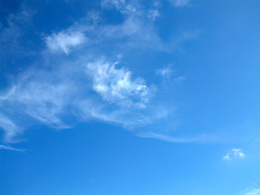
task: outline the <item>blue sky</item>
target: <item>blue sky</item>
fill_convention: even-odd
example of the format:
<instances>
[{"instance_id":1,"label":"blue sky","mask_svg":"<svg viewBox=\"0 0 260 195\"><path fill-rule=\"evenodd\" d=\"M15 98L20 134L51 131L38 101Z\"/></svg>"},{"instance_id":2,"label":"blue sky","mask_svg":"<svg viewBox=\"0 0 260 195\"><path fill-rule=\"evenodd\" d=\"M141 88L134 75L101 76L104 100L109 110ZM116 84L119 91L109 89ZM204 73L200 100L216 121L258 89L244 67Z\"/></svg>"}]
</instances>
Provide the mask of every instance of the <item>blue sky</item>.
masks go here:
<instances>
[{"instance_id":1,"label":"blue sky","mask_svg":"<svg viewBox=\"0 0 260 195\"><path fill-rule=\"evenodd\" d=\"M260 2L256 0L211 0L164 0L158 1L136 0L108 0L92 1L70 0L39 1L25 0L0 1L0 185L0 195L57 195L102 195L108 194L119 195L126 194L173 195L203 194L220 195L260 195L260 129L260 98Z\"/></svg>"}]
</instances>

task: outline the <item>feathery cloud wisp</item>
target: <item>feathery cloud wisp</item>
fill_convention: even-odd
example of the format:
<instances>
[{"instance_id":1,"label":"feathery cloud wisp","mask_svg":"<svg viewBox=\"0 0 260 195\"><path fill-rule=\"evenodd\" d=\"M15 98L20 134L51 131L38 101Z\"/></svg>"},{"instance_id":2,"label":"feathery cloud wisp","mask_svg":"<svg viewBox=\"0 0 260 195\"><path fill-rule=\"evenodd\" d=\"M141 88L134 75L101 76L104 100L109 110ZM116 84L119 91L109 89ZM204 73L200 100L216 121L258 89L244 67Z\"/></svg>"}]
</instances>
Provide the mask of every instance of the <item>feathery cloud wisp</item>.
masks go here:
<instances>
[{"instance_id":1,"label":"feathery cloud wisp","mask_svg":"<svg viewBox=\"0 0 260 195\"><path fill-rule=\"evenodd\" d=\"M152 97L155 93L155 88L147 85L144 79L140 78L132 79L130 71L123 67L119 68L116 67L118 63L109 63L103 57L92 62L83 60L76 66L69 63L56 68L51 71L37 70L33 70L25 72L18 76L13 87L0 97L1 112L0 123L0 127L4 130L6 141L11 142L13 138L21 133L27 127L23 121L27 120L34 123L41 123L53 128L60 129L68 128L71 126L67 122L63 120L63 116L72 116L76 119L87 121L91 120L100 120L106 122L114 122L125 126L132 125L143 124L147 122L147 114L143 113ZM7 117L9 114L19 116L15 122Z\"/></svg>"},{"instance_id":2,"label":"feathery cloud wisp","mask_svg":"<svg viewBox=\"0 0 260 195\"><path fill-rule=\"evenodd\" d=\"M153 89L146 85L143 79L139 78L133 81L131 79L131 72L123 68L119 69L115 68L117 63L112 64L106 63L103 61L98 61L94 63L89 63L87 67L88 68L87 73L92 77L93 81L93 89L105 100L112 103L116 103L124 107L132 107L132 106L140 108L145 108L145 104L148 102L153 93Z\"/></svg>"},{"instance_id":3,"label":"feathery cloud wisp","mask_svg":"<svg viewBox=\"0 0 260 195\"><path fill-rule=\"evenodd\" d=\"M77 117L79 116L86 121L90 119L99 120L118 123L124 126L131 125L146 124L156 119L161 118L169 113L163 103L153 102L153 106L151 109L151 101L156 92L154 85L149 84L142 78L134 78L133 74L125 68L118 68L117 63L111 63L96 57L106 47L114 51L114 53L129 50L134 48L143 49L149 49L170 51L174 50L175 46L183 41L194 37L187 33L179 38L173 43L167 44L162 42L154 26L153 21L159 13L156 9L160 7L160 3L155 2L152 11L146 10L142 7L136 4L127 3L122 0L103 0L104 8L114 7L125 17L123 22L116 24L100 24L98 21L102 20L101 16L95 11L89 12L85 18L70 27L59 32L55 32L44 37L47 48L50 52L43 52L50 62L55 57L55 67L49 64L52 68L51 72L46 68L35 70L28 74L25 72L16 77L12 82L14 87L6 93L0 95L0 100L2 120L1 127L4 131L9 141L25 129L27 123L22 122L25 118L34 122L38 122L54 128L61 129L69 127L63 119L64 115L69 114ZM169 67L160 71L158 73L165 77L169 77L173 72ZM56 59L58 53L64 53L68 55L74 50L78 51L70 56L70 63L62 58L67 56L60 56ZM164 108L162 114L158 114L157 104ZM89 54L86 49L94 47L93 53ZM9 117L12 114L10 110L19 118ZM88 56L83 61L80 56ZM114 44L109 44L112 40ZM95 60L87 59L88 57Z\"/></svg>"}]
</instances>

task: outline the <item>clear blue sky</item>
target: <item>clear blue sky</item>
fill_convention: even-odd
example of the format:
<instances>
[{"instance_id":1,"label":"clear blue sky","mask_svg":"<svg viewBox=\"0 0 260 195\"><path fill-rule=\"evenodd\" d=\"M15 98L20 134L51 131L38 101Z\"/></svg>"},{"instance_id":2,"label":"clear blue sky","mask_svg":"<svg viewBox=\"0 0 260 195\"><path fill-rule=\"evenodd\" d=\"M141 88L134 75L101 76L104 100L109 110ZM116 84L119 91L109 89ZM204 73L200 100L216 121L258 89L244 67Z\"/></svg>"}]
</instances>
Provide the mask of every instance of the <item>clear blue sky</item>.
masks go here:
<instances>
[{"instance_id":1,"label":"clear blue sky","mask_svg":"<svg viewBox=\"0 0 260 195\"><path fill-rule=\"evenodd\" d=\"M104 0L98 1L68 0L23 0L0 0L0 195L163 195L260 195L260 21L260 0L160 0L156 1L140 0Z\"/></svg>"}]
</instances>

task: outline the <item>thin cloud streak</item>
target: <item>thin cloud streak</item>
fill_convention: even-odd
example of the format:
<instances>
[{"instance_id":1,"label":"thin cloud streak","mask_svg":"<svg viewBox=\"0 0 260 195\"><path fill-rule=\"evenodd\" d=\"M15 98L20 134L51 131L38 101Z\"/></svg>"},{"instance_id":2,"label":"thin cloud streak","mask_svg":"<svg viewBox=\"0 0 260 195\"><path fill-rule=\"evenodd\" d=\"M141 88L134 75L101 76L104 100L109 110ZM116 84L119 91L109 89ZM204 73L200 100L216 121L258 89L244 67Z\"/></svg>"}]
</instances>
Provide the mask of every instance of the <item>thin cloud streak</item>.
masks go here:
<instances>
[{"instance_id":1,"label":"thin cloud streak","mask_svg":"<svg viewBox=\"0 0 260 195\"><path fill-rule=\"evenodd\" d=\"M202 137L190 138L174 137L166 135L154 133L149 132L151 133L138 133L137 136L143 138L150 138L157 139L169 142L176 143L184 143L197 142L201 142L205 141L205 139L202 135Z\"/></svg>"},{"instance_id":2,"label":"thin cloud streak","mask_svg":"<svg viewBox=\"0 0 260 195\"><path fill-rule=\"evenodd\" d=\"M26 150L22 149L18 149L10 147L4 145L0 145L0 149L9 150L17 151L19 152L23 152Z\"/></svg>"}]
</instances>

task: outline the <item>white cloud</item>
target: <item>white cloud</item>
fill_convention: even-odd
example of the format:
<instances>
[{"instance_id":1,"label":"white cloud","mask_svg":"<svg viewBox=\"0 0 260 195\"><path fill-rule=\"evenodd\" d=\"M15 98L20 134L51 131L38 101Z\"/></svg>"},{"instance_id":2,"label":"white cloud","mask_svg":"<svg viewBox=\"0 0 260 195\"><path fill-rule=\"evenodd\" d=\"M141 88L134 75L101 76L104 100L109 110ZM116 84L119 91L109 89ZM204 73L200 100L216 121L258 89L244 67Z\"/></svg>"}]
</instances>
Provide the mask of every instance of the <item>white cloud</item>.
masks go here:
<instances>
[{"instance_id":1,"label":"white cloud","mask_svg":"<svg viewBox=\"0 0 260 195\"><path fill-rule=\"evenodd\" d=\"M234 156L241 157L245 157L244 153L241 152L241 149L235 149L235 148L232 150L234 154Z\"/></svg>"},{"instance_id":2,"label":"white cloud","mask_svg":"<svg viewBox=\"0 0 260 195\"><path fill-rule=\"evenodd\" d=\"M183 76L179 76L181 77L178 77L174 79L175 81L175 82L179 83L185 80L186 78Z\"/></svg>"},{"instance_id":3,"label":"white cloud","mask_svg":"<svg viewBox=\"0 0 260 195\"><path fill-rule=\"evenodd\" d=\"M22 149L18 149L10 147L4 145L0 145L0 149L11 150L16 151L23 152L26 151Z\"/></svg>"},{"instance_id":4,"label":"white cloud","mask_svg":"<svg viewBox=\"0 0 260 195\"><path fill-rule=\"evenodd\" d=\"M70 52L70 49L78 46L84 43L87 39L82 32L78 32L76 31L74 32L64 32L54 33L51 35L46 37L45 40L46 43L48 48L53 52L63 52L67 54L71 53Z\"/></svg>"},{"instance_id":5,"label":"white cloud","mask_svg":"<svg viewBox=\"0 0 260 195\"><path fill-rule=\"evenodd\" d=\"M157 17L161 15L158 10L159 7L161 7L161 3L157 1L154 1L153 5L154 7L154 9L151 9L147 11L147 18L150 18L154 21Z\"/></svg>"},{"instance_id":6,"label":"white cloud","mask_svg":"<svg viewBox=\"0 0 260 195\"><path fill-rule=\"evenodd\" d=\"M6 22L6 26L4 28L2 24L0 24L0 51L1 49L0 58L2 55L6 57L7 54L13 54L13 53L17 54L28 55L28 48L23 46L22 47L21 40L26 35L26 31L24 27L30 25L32 16L34 15L35 11L28 9L22 2L22 5L18 12L10 14L5 18Z\"/></svg>"},{"instance_id":7,"label":"white cloud","mask_svg":"<svg viewBox=\"0 0 260 195\"><path fill-rule=\"evenodd\" d=\"M125 5L125 0L102 0L101 2L101 6L104 8L110 8L114 6L117 8L115 9L120 9L124 7Z\"/></svg>"},{"instance_id":8,"label":"white cloud","mask_svg":"<svg viewBox=\"0 0 260 195\"><path fill-rule=\"evenodd\" d=\"M189 2L189 0L169 0L171 4L175 6L175 7L179 7L187 5Z\"/></svg>"},{"instance_id":9,"label":"white cloud","mask_svg":"<svg viewBox=\"0 0 260 195\"><path fill-rule=\"evenodd\" d=\"M162 6L160 2L158 1L154 1L153 4L153 6L157 8Z\"/></svg>"},{"instance_id":10,"label":"white cloud","mask_svg":"<svg viewBox=\"0 0 260 195\"><path fill-rule=\"evenodd\" d=\"M161 75L165 78L168 78L173 75L175 71L171 69L171 65L170 65L166 67L161 69L156 70L156 74Z\"/></svg>"},{"instance_id":11,"label":"white cloud","mask_svg":"<svg viewBox=\"0 0 260 195\"><path fill-rule=\"evenodd\" d=\"M62 117L67 114L79 117L85 121L92 120L99 120L107 122L117 123L127 126L131 126L150 123L152 119L165 117L169 112L165 106L165 111L159 113L157 118L155 116L158 111L156 104L150 111L152 97L155 95L155 87L146 83L145 79L139 78L135 78L131 71L120 67L115 63L111 63L96 57L106 44L112 42L116 44L109 44L109 49L113 48L115 53L119 53L133 49L133 48L163 50L171 51L174 47L169 44L162 43L153 25L153 21L159 14L156 9L147 12L138 5L127 4L121 0L108 0L103 2L104 6L115 6L124 16L124 21L116 25L102 25L97 22L103 19L95 11L89 12L87 18L60 32L55 32L43 39L51 52L45 52L45 57L50 61L58 56L54 54L61 52L68 54L77 47L82 46L81 50L73 56L70 62L64 62L63 56L59 56L55 61L55 66L49 64L53 72L38 70L34 70L22 73L13 83L13 87L7 92L0 96L0 110L3 116L0 126L4 130L9 141L27 127L23 119L31 120L59 129L70 127ZM165 77L170 77L174 72L168 67L157 72ZM178 44L184 40L192 38L190 34L186 34L177 40ZM20 122L5 116L10 116L14 113L19 116ZM154 6L157 9L160 5L156 2ZM96 49L88 50L85 48L92 47ZM89 56L82 60L80 56L85 56ZM87 52L94 52L90 54Z\"/></svg>"},{"instance_id":12,"label":"white cloud","mask_svg":"<svg viewBox=\"0 0 260 195\"><path fill-rule=\"evenodd\" d=\"M160 14L158 10L154 9L150 10L149 10L147 14L147 17L153 19L151 20L155 20L159 15L160 17Z\"/></svg>"},{"instance_id":13,"label":"white cloud","mask_svg":"<svg viewBox=\"0 0 260 195\"><path fill-rule=\"evenodd\" d=\"M260 195L260 188L251 187L247 188L247 189L242 191L239 195Z\"/></svg>"},{"instance_id":14,"label":"white cloud","mask_svg":"<svg viewBox=\"0 0 260 195\"><path fill-rule=\"evenodd\" d=\"M37 119L43 123L53 126L57 128L67 128L60 119L58 115L61 113L67 104L67 89L70 87L65 85L65 83L59 84L54 85L50 83L45 83L33 82L25 85L23 89L19 88L16 95L17 99L15 99L25 107L25 112L29 115Z\"/></svg>"},{"instance_id":15,"label":"white cloud","mask_svg":"<svg viewBox=\"0 0 260 195\"><path fill-rule=\"evenodd\" d=\"M111 64L102 60L93 63L89 63L86 68L88 68L87 73L92 77L93 81L93 89L99 94L100 94L103 99L111 103L115 103L123 107L132 107L145 108L149 100L153 93L153 89L145 84L144 79L138 78L133 81L131 78L131 72L124 68L118 69L116 67L117 63Z\"/></svg>"},{"instance_id":16,"label":"white cloud","mask_svg":"<svg viewBox=\"0 0 260 195\"><path fill-rule=\"evenodd\" d=\"M13 138L18 135L22 133L22 130L29 126L31 126L26 123L34 124L35 120L48 126L59 129L69 128L61 119L62 113L65 112L66 108L69 104L69 100L71 100L71 94L75 93L72 86L65 81L61 81L57 78L55 78L55 73L51 74L46 72L40 72L31 71L21 74L18 78L17 84L4 94L5 95L0 96L0 103L1 113L7 115L18 116L15 123L11 120L4 116L0 116L0 126L5 132L5 140L8 142L13 142Z\"/></svg>"},{"instance_id":17,"label":"white cloud","mask_svg":"<svg viewBox=\"0 0 260 195\"><path fill-rule=\"evenodd\" d=\"M230 155L228 152L223 158L223 159L227 160L231 160Z\"/></svg>"},{"instance_id":18,"label":"white cloud","mask_svg":"<svg viewBox=\"0 0 260 195\"><path fill-rule=\"evenodd\" d=\"M241 158L245 157L245 154L241 151L243 150L239 149L234 148L224 156L223 157L224 160L228 160L229 161L235 158Z\"/></svg>"},{"instance_id":19,"label":"white cloud","mask_svg":"<svg viewBox=\"0 0 260 195\"><path fill-rule=\"evenodd\" d=\"M134 16L127 16L126 20L121 24L117 25L109 25L102 27L98 33L99 33L99 37L103 37L103 39L110 40L122 40L124 37L125 41L124 44L122 48L128 48L126 49L137 48L153 48L157 50L161 50L163 48L163 44L162 44L160 39L156 34L155 30L150 20L145 20L135 14Z\"/></svg>"},{"instance_id":20,"label":"white cloud","mask_svg":"<svg viewBox=\"0 0 260 195\"><path fill-rule=\"evenodd\" d=\"M101 20L100 13L97 11L91 10L93 11L89 11L87 15L87 18L92 21L94 25L98 25L96 24Z\"/></svg>"},{"instance_id":21,"label":"white cloud","mask_svg":"<svg viewBox=\"0 0 260 195\"><path fill-rule=\"evenodd\" d=\"M49 49L53 52L63 52L67 54L71 52L73 48L77 47L80 45L88 47L95 46L100 46L108 41L114 41L114 44L111 44L110 47L116 47L120 50L128 50L133 48L162 50L163 51L172 52L179 48L180 44L187 40L193 39L197 38L198 30L192 31L186 31L172 39L169 43L163 42L158 35L153 23L153 22L160 14L157 9L160 7L160 3L156 2L154 4L154 8L147 11L141 6L134 2L128 3L121 0L105 0L101 3L104 8L107 8L115 6L124 16L124 20L122 23L113 25L105 25L98 22L102 20L101 15L96 11L91 11L87 13L87 18L83 19L78 23L76 23L66 30L60 32L56 32L50 35L45 37L45 41Z\"/></svg>"},{"instance_id":22,"label":"white cloud","mask_svg":"<svg viewBox=\"0 0 260 195\"><path fill-rule=\"evenodd\" d=\"M4 137L7 142L11 142L13 137L20 133L21 132L21 128L19 127L12 121L8 118L0 114L0 126L4 131L5 132Z\"/></svg>"},{"instance_id":23,"label":"white cloud","mask_svg":"<svg viewBox=\"0 0 260 195\"><path fill-rule=\"evenodd\" d=\"M188 138L174 137L166 135L159 134L157 133L148 132L144 133L138 133L137 136L143 138L150 138L157 139L169 142L176 143L182 143L195 142L199 142L203 141L204 138L203 137L193 138Z\"/></svg>"},{"instance_id":24,"label":"white cloud","mask_svg":"<svg viewBox=\"0 0 260 195\"><path fill-rule=\"evenodd\" d=\"M41 123L53 128L60 129L68 128L71 126L62 118L65 116L79 117L85 121L94 120L99 120L107 122L119 123L125 126L140 124L147 122L144 115L139 112L144 110L155 92L154 88L148 86L143 78L132 79L130 71L125 68L116 68L117 63L112 63L106 62L104 58L91 62L83 60L76 66L75 61L71 62L74 66L69 63L63 64L50 72L37 70L32 70L25 72L18 76L13 87L0 96L0 110L3 116L0 117L0 127L4 130L6 141L12 142L14 137L20 134L22 130L29 126L25 124ZM19 116L16 123L4 116Z\"/></svg>"}]
</instances>

